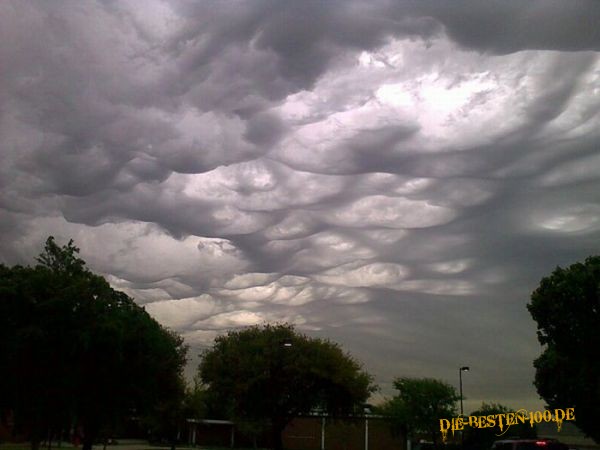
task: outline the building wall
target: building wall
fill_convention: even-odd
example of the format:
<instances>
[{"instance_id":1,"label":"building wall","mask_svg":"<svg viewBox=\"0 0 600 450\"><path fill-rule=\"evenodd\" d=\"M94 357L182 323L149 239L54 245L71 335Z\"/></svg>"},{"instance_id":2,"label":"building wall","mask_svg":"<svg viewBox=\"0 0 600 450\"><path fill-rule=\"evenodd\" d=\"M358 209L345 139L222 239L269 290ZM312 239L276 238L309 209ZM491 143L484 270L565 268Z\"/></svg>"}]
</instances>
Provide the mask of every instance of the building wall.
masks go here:
<instances>
[{"instance_id":1,"label":"building wall","mask_svg":"<svg viewBox=\"0 0 600 450\"><path fill-rule=\"evenodd\" d=\"M284 447L291 450L319 450L321 447L321 418L297 418L286 427L282 436Z\"/></svg>"},{"instance_id":2,"label":"building wall","mask_svg":"<svg viewBox=\"0 0 600 450\"><path fill-rule=\"evenodd\" d=\"M380 418L368 418L368 442L366 442L366 429L365 418L351 418L339 419L325 418L324 435L324 445L326 450L406 450L406 441L404 437L392 435L388 422ZM303 417L294 419L283 432L283 440L285 448L291 450L320 450L322 437L322 417Z\"/></svg>"},{"instance_id":3,"label":"building wall","mask_svg":"<svg viewBox=\"0 0 600 450\"><path fill-rule=\"evenodd\" d=\"M368 418L368 442L365 442L365 418L351 418L339 419L325 418L324 435L324 450L406 450L406 439L402 436L395 436L391 433L389 424L382 418ZM322 437L322 417L312 416L296 418L285 429L282 436L284 447L290 450L321 450ZM231 441L230 437L232 425L222 424L208 424L198 423L193 425L196 430L195 445L200 446L216 445L223 446L229 446ZM235 430L235 447L252 447L252 441L239 430ZM257 446L262 447L269 447L271 443L269 433L267 432L257 438Z\"/></svg>"}]
</instances>

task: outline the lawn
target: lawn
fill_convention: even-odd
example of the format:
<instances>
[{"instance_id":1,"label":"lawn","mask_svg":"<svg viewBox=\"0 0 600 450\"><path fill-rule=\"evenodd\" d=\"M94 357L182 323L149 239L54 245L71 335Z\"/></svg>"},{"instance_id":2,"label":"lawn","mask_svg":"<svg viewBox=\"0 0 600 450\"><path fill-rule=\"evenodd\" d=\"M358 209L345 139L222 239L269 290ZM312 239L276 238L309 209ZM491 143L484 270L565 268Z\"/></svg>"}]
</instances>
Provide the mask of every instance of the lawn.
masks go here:
<instances>
[{"instance_id":1,"label":"lawn","mask_svg":"<svg viewBox=\"0 0 600 450\"><path fill-rule=\"evenodd\" d=\"M126 444L122 445L111 445L106 447L107 450L165 450L170 449L170 447L164 446L154 446L147 444ZM29 443L2 443L0 446L0 450L30 450L30 447ZM175 447L178 449L187 450L195 449L198 450L228 450L230 447L192 447L183 445ZM63 442L60 448L67 450L75 450L75 448L72 444ZM103 450L103 445L95 445L92 450ZM60 449L54 442L51 449L55 450ZM40 446L40 450L46 450L46 446ZM242 449L236 448L236 450L246 450ZM268 450L266 449L257 449L260 450ZM82 448L79 445L79 450Z\"/></svg>"}]
</instances>

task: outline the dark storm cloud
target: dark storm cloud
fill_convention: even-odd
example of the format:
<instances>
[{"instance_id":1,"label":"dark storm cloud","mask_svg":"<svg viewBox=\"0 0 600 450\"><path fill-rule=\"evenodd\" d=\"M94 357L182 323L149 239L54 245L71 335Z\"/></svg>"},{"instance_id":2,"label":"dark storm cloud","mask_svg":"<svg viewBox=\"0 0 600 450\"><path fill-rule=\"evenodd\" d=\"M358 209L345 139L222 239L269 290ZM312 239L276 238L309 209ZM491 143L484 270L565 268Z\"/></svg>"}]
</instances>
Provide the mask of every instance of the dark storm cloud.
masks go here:
<instances>
[{"instance_id":1,"label":"dark storm cloud","mask_svg":"<svg viewBox=\"0 0 600 450\"><path fill-rule=\"evenodd\" d=\"M429 14L445 25L450 37L467 47L503 54L529 49L540 50L577 51L586 50L600 50L600 32L597 26L600 15L600 6L597 2L584 0L566 3L559 0L537 0L526 2L517 0L480 2L473 0L461 0L453 2L445 2L441 7L440 2L432 1L419 2L420 13Z\"/></svg>"},{"instance_id":2,"label":"dark storm cloud","mask_svg":"<svg viewBox=\"0 0 600 450\"><path fill-rule=\"evenodd\" d=\"M520 407L536 406L531 362L540 350L524 303L540 278L558 264L565 265L597 251L600 228L599 90L600 6L594 1L386 2L156 2L141 7L133 2L3 2L0 6L0 145L0 251L4 263L30 263L48 233L62 240L74 237L90 267L105 274L114 286L131 294L162 322L182 332L191 345L207 345L221 330L270 321L289 321L309 333L335 338L362 360L390 395L394 375L434 376L455 382L457 365L472 365L468 409L485 399Z\"/></svg>"},{"instance_id":3,"label":"dark storm cloud","mask_svg":"<svg viewBox=\"0 0 600 450\"><path fill-rule=\"evenodd\" d=\"M217 70L229 78L231 89L226 94L226 100L234 98L245 107L242 111L253 108L239 97L260 97L275 100L291 92L309 88L328 67L336 57L350 49L372 49L381 46L389 35L431 34L436 26L427 18L402 18L390 21L386 16L389 6L375 2L370 6L356 2L285 2L262 1L250 3L226 3L218 5L199 2L182 2L177 10L187 21L185 28L170 42L170 47L181 62L180 68L187 73L184 89L200 81L211 80L211 64L215 59L219 68L226 66L228 71ZM198 103L198 107L221 108L229 104L220 96Z\"/></svg>"},{"instance_id":4,"label":"dark storm cloud","mask_svg":"<svg viewBox=\"0 0 600 450\"><path fill-rule=\"evenodd\" d=\"M224 74L228 77L236 77L231 91L225 97L230 99L239 95L277 99L293 90L308 89L338 56L349 50L371 50L382 46L389 37L415 37L430 39L445 29L449 36L465 47L502 54L531 49L542 50L600 50L600 32L596 26L600 18L600 5L592 0L565 3L559 0L523 2L518 0L481 2L470 0L443 2L430 0L421 2L382 2L330 1L284 2L270 1L219 4L200 2L181 2L176 9L187 21L186 26L169 45L172 50L181 60L188 86L205 80L211 71L210 64L215 58L232 69ZM241 47L250 52L267 52L275 57L265 74L261 69L265 65L247 64L244 53L237 53L235 61L228 59L228 52ZM203 105L207 108L219 107L214 100ZM252 80L251 84L241 87L242 80ZM280 83L276 76L287 82Z\"/></svg>"}]
</instances>

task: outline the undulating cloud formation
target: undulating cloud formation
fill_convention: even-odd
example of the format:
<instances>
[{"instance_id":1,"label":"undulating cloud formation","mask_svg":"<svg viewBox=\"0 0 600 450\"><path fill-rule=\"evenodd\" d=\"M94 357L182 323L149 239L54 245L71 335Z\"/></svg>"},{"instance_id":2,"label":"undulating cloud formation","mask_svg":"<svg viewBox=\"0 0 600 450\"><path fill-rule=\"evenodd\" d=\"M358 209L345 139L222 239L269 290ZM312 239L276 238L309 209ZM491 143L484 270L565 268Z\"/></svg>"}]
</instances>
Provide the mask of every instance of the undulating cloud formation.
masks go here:
<instances>
[{"instance_id":1,"label":"undulating cloud formation","mask_svg":"<svg viewBox=\"0 0 600 450\"><path fill-rule=\"evenodd\" d=\"M457 384L459 366L471 366L464 378L467 411L489 401L530 409L541 406L532 384L532 360L541 352L525 305L540 279L558 265L566 265L600 251L600 2L594 1L239 1L7 1L0 2L0 254L4 264L31 263L49 234L63 242L73 237L92 270L106 275L113 286L130 294L162 323L182 333L196 354L229 328L286 320L310 335L333 338L364 363L383 389L373 401L391 393L394 376L430 376Z\"/></svg>"}]
</instances>

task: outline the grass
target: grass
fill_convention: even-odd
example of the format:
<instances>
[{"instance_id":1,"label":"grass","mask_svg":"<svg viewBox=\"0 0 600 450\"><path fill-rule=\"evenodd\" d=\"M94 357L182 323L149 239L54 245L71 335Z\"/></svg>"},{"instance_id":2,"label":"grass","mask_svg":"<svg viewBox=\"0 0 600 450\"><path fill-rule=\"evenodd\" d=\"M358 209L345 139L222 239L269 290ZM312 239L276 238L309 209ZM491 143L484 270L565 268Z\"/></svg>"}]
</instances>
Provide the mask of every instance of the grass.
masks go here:
<instances>
[{"instance_id":1,"label":"grass","mask_svg":"<svg viewBox=\"0 0 600 450\"><path fill-rule=\"evenodd\" d=\"M151 450L168 449L171 447L165 446L152 446L148 444L144 445L123 444L125 445L113 445L107 446L107 450ZM30 450L30 444L26 442L24 443L0 443L0 450ZM202 446L192 447L184 445L175 447L178 449L215 450L230 450L230 447L206 447ZM60 448L70 450L76 449L73 445L64 441ZM102 450L103 446L101 445L94 445L93 450ZM59 450L55 442L53 443L52 450ZM255 449L250 449L236 448L236 450L253 450ZM40 446L40 450L46 450L46 446ZM257 450L267 450L269 449L259 449ZM79 450L81 450L81 446L79 446Z\"/></svg>"},{"instance_id":2,"label":"grass","mask_svg":"<svg viewBox=\"0 0 600 450\"><path fill-rule=\"evenodd\" d=\"M17 444L13 443L4 443L0 444L0 450L28 450L31 448L30 447L29 443L21 443Z\"/></svg>"}]
</instances>

